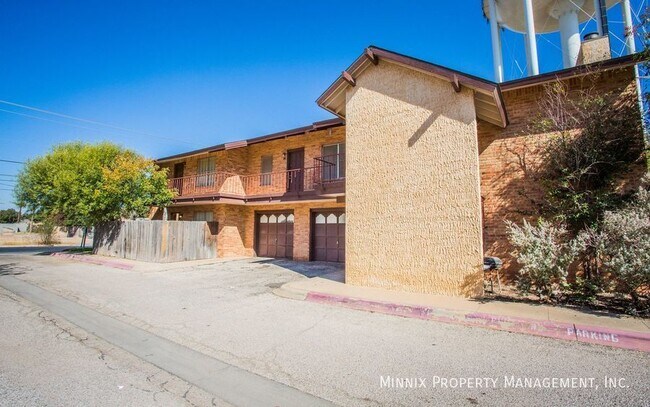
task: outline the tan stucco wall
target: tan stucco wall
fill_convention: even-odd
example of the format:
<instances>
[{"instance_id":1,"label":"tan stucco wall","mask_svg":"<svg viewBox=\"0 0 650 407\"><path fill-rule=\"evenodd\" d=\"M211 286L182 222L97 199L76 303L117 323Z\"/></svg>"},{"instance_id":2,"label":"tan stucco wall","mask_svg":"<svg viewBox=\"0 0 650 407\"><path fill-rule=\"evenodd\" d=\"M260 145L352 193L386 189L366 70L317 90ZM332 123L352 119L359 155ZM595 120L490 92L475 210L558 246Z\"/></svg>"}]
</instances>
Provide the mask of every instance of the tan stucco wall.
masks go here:
<instances>
[{"instance_id":1,"label":"tan stucco wall","mask_svg":"<svg viewBox=\"0 0 650 407\"><path fill-rule=\"evenodd\" d=\"M347 216L346 235L346 283L417 292L470 296L480 294L482 290L482 252L480 190L476 120L472 92L466 89L457 94L450 83L381 60L378 66L369 68L356 79L356 86L349 89L347 94L346 135L347 162L346 197Z\"/></svg>"}]
</instances>

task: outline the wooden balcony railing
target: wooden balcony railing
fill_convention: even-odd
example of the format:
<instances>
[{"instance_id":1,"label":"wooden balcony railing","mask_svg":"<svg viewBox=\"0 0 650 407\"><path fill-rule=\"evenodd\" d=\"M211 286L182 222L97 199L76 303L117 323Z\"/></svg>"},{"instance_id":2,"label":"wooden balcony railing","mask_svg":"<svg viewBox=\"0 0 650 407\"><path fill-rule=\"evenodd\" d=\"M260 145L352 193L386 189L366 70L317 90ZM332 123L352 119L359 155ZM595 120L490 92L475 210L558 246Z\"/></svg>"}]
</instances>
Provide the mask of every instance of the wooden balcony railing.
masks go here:
<instances>
[{"instance_id":1,"label":"wooden balcony railing","mask_svg":"<svg viewBox=\"0 0 650 407\"><path fill-rule=\"evenodd\" d=\"M177 191L177 197L191 197L217 195L223 195L244 198L267 196L275 196L287 194L298 194L304 192L322 190L325 184L330 184L334 181L343 182L343 178L334 179L332 175L331 164L324 162L320 162L317 166L300 169L269 173L249 175L240 175L222 172L214 172L176 178L169 180L169 187Z\"/></svg>"},{"instance_id":2,"label":"wooden balcony railing","mask_svg":"<svg viewBox=\"0 0 650 407\"><path fill-rule=\"evenodd\" d=\"M174 178L169 181L169 187L176 190L178 196L189 196L204 195L220 191L225 186L227 186L227 180L233 177L237 177L236 175L222 172L211 172L191 176L187 176L178 178Z\"/></svg>"}]
</instances>

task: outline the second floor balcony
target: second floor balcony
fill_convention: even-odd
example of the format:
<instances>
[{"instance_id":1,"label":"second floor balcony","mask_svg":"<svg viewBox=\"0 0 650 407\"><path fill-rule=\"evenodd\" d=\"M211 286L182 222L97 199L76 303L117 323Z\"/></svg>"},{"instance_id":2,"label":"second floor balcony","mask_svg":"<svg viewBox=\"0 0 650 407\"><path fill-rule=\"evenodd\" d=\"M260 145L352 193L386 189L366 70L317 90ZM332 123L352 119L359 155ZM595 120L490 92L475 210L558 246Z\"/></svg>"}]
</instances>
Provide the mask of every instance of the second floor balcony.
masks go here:
<instances>
[{"instance_id":1,"label":"second floor balcony","mask_svg":"<svg viewBox=\"0 0 650 407\"><path fill-rule=\"evenodd\" d=\"M225 198L249 201L286 200L324 196L341 195L345 190L345 172L344 165L339 165L343 157L325 156L314 159L314 165L310 167L274 172L244 175L225 172L210 172L170 179L169 186L177 192L175 200L179 202L183 201L212 200Z\"/></svg>"}]
</instances>

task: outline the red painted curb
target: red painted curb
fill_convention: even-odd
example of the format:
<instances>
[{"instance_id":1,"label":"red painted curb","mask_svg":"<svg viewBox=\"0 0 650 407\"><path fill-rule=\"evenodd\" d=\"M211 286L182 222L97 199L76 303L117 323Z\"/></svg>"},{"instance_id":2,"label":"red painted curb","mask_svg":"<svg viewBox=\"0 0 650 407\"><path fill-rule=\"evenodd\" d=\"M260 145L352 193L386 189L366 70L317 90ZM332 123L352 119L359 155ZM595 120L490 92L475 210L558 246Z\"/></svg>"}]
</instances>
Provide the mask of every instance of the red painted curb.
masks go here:
<instances>
[{"instance_id":1,"label":"red painted curb","mask_svg":"<svg viewBox=\"0 0 650 407\"><path fill-rule=\"evenodd\" d=\"M579 324L575 324L574 329L574 333L578 341L583 342L599 344L627 349L633 349L646 352L650 352L650 335L639 332L627 331L620 330L601 327L597 327Z\"/></svg>"},{"instance_id":2,"label":"red painted curb","mask_svg":"<svg viewBox=\"0 0 650 407\"><path fill-rule=\"evenodd\" d=\"M308 291L305 300L318 303L337 305L355 309L405 317L494 329L564 340L583 342L626 349L650 352L650 333L628 331L578 324L507 316L483 313L468 313L441 308L421 306L403 305L379 301L372 301Z\"/></svg>"},{"instance_id":3,"label":"red painted curb","mask_svg":"<svg viewBox=\"0 0 650 407\"><path fill-rule=\"evenodd\" d=\"M60 257L72 260L93 264L98 265L102 265L114 268L126 270L132 270L134 266L130 264L110 260L94 258L87 255L78 255L58 252L56 253L52 253L51 256Z\"/></svg>"},{"instance_id":4,"label":"red painted curb","mask_svg":"<svg viewBox=\"0 0 650 407\"><path fill-rule=\"evenodd\" d=\"M550 321L546 320L538 320L526 318L510 317L506 316L482 313L468 313L463 316L469 321L471 325L485 327L512 332L522 333L558 339L576 341L575 335L566 333L574 329L574 324L570 323Z\"/></svg>"}]
</instances>

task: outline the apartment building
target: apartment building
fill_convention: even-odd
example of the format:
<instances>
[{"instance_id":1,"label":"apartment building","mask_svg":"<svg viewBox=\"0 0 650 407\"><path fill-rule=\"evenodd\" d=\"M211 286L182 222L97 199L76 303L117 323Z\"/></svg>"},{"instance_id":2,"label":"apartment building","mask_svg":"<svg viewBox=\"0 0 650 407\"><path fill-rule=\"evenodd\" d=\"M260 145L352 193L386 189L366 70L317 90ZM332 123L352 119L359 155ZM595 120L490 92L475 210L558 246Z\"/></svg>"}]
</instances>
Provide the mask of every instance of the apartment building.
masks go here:
<instances>
[{"instance_id":1,"label":"apartment building","mask_svg":"<svg viewBox=\"0 0 650 407\"><path fill-rule=\"evenodd\" d=\"M219 256L257 256L322 261L346 262L346 283L417 292L472 296L482 293L482 258L487 255L504 258L507 270L513 270L503 221L520 219L533 213L529 197L542 191L527 181L517 152L549 135L532 133L528 125L548 82L560 80L576 92L582 88L585 75L598 78L589 85L622 98L637 94L633 56L590 62L572 68L499 84L431 63L372 46L366 49L317 100L318 105L333 113L337 118L295 129L211 147L159 159L158 164L169 169L170 185L179 192L168 212L169 219L217 221ZM630 188L634 187L635 174L630 174ZM160 209L155 216L163 217Z\"/></svg>"},{"instance_id":2,"label":"apartment building","mask_svg":"<svg viewBox=\"0 0 650 407\"><path fill-rule=\"evenodd\" d=\"M306 261L310 260L343 262L345 257L345 128L341 119L332 119L303 127L242 141L220 145L158 160L159 166L168 168L171 177L170 184L179 194L168 211L169 219L216 221L218 226L218 256L254 256L286 258ZM155 217L163 216L160 210Z\"/></svg>"}]
</instances>

